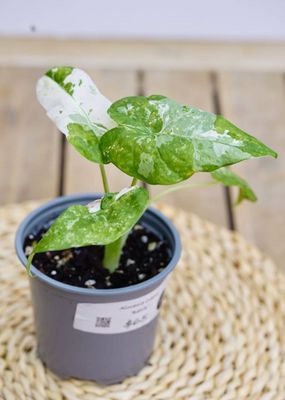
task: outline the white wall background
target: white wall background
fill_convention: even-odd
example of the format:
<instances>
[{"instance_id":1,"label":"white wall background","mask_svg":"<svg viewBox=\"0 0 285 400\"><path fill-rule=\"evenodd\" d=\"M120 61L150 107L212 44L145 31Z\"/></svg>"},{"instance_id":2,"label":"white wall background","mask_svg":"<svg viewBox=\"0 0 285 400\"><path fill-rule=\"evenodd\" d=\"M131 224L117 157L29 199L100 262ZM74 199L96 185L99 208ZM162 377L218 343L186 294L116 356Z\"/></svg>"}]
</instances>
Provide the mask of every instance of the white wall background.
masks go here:
<instances>
[{"instance_id":1,"label":"white wall background","mask_svg":"<svg viewBox=\"0 0 285 400\"><path fill-rule=\"evenodd\" d=\"M17 0L0 0L0 36L36 36L106 38L140 38L210 40L240 40L263 41L285 41L285 0L140 0Z\"/></svg>"}]
</instances>

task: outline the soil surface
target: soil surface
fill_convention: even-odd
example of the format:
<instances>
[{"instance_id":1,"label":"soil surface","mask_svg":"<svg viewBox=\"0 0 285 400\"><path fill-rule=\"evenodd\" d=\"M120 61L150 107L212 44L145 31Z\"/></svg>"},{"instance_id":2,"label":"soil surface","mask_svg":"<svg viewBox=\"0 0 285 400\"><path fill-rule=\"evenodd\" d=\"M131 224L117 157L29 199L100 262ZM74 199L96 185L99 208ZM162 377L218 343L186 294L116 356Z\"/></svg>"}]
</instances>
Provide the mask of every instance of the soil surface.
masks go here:
<instances>
[{"instance_id":1,"label":"soil surface","mask_svg":"<svg viewBox=\"0 0 285 400\"><path fill-rule=\"evenodd\" d=\"M90 246L65 250L42 253L34 256L33 265L39 270L51 278L61 282L75 286L87 288L108 289L124 287L143 282L156 275L164 269L168 264L170 260L170 250L165 240L160 238L141 224L137 224L130 233L124 247L120 261L119 267L115 272L111 273L102 266L102 261L104 253L104 246ZM47 230L49 226L45 226L42 230L27 237L24 244L25 255L29 255L31 251L33 243L37 242Z\"/></svg>"}]
</instances>

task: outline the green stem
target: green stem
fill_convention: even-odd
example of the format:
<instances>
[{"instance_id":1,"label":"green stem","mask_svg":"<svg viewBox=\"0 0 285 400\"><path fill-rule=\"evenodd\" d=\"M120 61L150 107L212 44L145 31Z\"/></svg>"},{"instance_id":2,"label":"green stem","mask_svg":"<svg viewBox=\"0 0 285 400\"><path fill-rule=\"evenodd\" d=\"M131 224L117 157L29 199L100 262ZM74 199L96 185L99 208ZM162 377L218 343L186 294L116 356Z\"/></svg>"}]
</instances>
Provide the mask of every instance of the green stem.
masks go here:
<instances>
[{"instance_id":1,"label":"green stem","mask_svg":"<svg viewBox=\"0 0 285 400\"><path fill-rule=\"evenodd\" d=\"M103 184L104 190L105 193L109 193L109 187L106 173L105 168L103 164L100 164L100 170Z\"/></svg>"},{"instance_id":2,"label":"green stem","mask_svg":"<svg viewBox=\"0 0 285 400\"><path fill-rule=\"evenodd\" d=\"M211 182L192 184L181 184L170 188L162 192L155 196L151 199L151 203L153 203L160 199L162 197L176 191L184 189L200 187L205 187L217 184L219 182L213 181L209 181Z\"/></svg>"},{"instance_id":3,"label":"green stem","mask_svg":"<svg viewBox=\"0 0 285 400\"><path fill-rule=\"evenodd\" d=\"M131 186L135 186L138 180L138 179L134 177L131 183Z\"/></svg>"},{"instance_id":4,"label":"green stem","mask_svg":"<svg viewBox=\"0 0 285 400\"><path fill-rule=\"evenodd\" d=\"M128 234L125 234L114 242L111 243L105 246L104 254L103 265L110 273L112 273L118 268L121 255L123 247L127 238Z\"/></svg>"},{"instance_id":5,"label":"green stem","mask_svg":"<svg viewBox=\"0 0 285 400\"><path fill-rule=\"evenodd\" d=\"M33 258L35 254L35 252L33 252L29 255L26 268L27 272L30 277L34 277L33 276L30 269L31 269L31 266Z\"/></svg>"}]
</instances>

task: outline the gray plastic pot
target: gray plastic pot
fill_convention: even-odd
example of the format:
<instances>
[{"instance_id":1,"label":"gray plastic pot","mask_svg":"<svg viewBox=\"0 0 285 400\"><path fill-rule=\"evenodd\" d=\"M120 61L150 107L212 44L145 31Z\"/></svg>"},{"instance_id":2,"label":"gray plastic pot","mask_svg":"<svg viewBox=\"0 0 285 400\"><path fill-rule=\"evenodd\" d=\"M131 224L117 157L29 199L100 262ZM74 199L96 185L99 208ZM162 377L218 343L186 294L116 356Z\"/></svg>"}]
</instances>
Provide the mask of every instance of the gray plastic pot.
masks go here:
<instances>
[{"instance_id":1,"label":"gray plastic pot","mask_svg":"<svg viewBox=\"0 0 285 400\"><path fill-rule=\"evenodd\" d=\"M153 209L148 209L142 217L143 223L160 237L164 237L169 244L172 256L168 266L159 274L145 282L124 288L114 289L95 289L81 288L61 283L48 277L32 266L31 270L35 277L30 280L37 336L39 356L49 369L62 378L73 377L94 380L102 384L110 384L120 382L125 378L136 374L146 363L152 351L157 323L158 313L163 291L163 282L176 265L180 255L181 248L179 236L174 226L163 214ZM101 196L97 194L83 194L60 197L48 202L31 213L26 217L19 227L16 236L16 251L21 262L25 267L27 260L22 247L27 235L40 229L43 225L56 217L67 207L73 204L85 204Z\"/></svg>"}]
</instances>

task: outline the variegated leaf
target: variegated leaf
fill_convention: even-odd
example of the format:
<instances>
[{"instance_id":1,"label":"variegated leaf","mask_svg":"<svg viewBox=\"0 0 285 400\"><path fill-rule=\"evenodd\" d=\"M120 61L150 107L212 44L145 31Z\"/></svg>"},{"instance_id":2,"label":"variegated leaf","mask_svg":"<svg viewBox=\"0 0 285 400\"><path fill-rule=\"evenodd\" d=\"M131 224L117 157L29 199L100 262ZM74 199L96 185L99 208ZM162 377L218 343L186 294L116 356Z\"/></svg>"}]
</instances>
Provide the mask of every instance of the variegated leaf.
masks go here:
<instances>
[{"instance_id":1,"label":"variegated leaf","mask_svg":"<svg viewBox=\"0 0 285 400\"><path fill-rule=\"evenodd\" d=\"M36 90L38 99L47 112L47 114L61 132L65 134L67 138L82 155L92 161L102 163L102 155L99 146L100 137L108 130L116 125L108 115L107 110L111 104L110 100L103 96L89 76L82 70L75 68L62 66L50 69L44 76L39 79ZM92 139L92 133L95 137Z\"/></svg>"}]
</instances>

